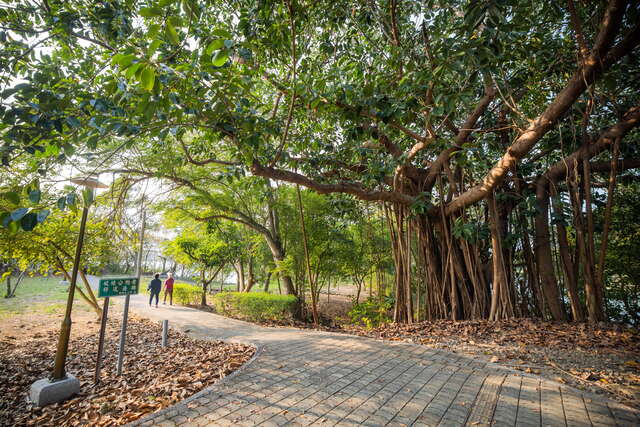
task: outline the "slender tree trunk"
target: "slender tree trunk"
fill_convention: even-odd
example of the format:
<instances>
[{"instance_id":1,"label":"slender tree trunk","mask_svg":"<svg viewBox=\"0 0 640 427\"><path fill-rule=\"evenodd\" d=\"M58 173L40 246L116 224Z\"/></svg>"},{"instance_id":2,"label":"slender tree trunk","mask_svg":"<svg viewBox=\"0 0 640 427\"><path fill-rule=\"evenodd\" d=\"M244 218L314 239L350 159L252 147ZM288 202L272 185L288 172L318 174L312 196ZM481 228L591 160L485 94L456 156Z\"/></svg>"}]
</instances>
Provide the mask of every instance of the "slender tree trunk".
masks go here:
<instances>
[{"instance_id":1,"label":"slender tree trunk","mask_svg":"<svg viewBox=\"0 0 640 427\"><path fill-rule=\"evenodd\" d=\"M80 295L90 306L96 313L100 318L102 315L102 310L98 304L84 293L80 287L76 287L76 290ZM71 282L71 277L67 271L64 267L60 258L56 256L55 262L58 268L63 274L67 281Z\"/></svg>"},{"instance_id":2,"label":"slender tree trunk","mask_svg":"<svg viewBox=\"0 0 640 427\"><path fill-rule=\"evenodd\" d=\"M312 273L311 268L308 245L307 237L304 218L304 214L299 185L296 185L300 220L304 249L307 272L307 276L309 280L312 300L312 310L313 322L316 327L319 323L318 307L315 280ZM300 292L300 294L304 294L304 292Z\"/></svg>"},{"instance_id":3,"label":"slender tree trunk","mask_svg":"<svg viewBox=\"0 0 640 427\"><path fill-rule=\"evenodd\" d=\"M6 280L6 284L7 288L5 298L11 298L12 294L11 289L11 276L9 276L4 280Z\"/></svg>"},{"instance_id":4,"label":"slender tree trunk","mask_svg":"<svg viewBox=\"0 0 640 427\"><path fill-rule=\"evenodd\" d=\"M617 137L612 147L611 168L608 185L607 198L605 209L603 224L603 228L596 276L600 286L604 289L604 276L605 264L611 218L611 212L614 200L614 195L616 183L619 147L621 138Z\"/></svg>"},{"instance_id":5,"label":"slender tree trunk","mask_svg":"<svg viewBox=\"0 0 640 427\"><path fill-rule=\"evenodd\" d=\"M579 253L583 274L584 281L585 295L588 317L591 322L596 322L602 320L604 316L598 303L597 293L594 280L593 261L590 257L590 251L586 241L585 230L578 187L576 173L572 173L568 181L574 215L574 227L576 231L576 243Z\"/></svg>"},{"instance_id":6,"label":"slender tree trunk","mask_svg":"<svg viewBox=\"0 0 640 427\"><path fill-rule=\"evenodd\" d=\"M561 302L560 294L554 270L550 239L549 220L549 202L548 183L545 176L536 184L536 193L537 211L535 219L535 228L536 232L535 241L535 250L537 262L538 273L542 287L543 294L551 315L554 320L566 320L565 312Z\"/></svg>"},{"instance_id":7,"label":"slender tree trunk","mask_svg":"<svg viewBox=\"0 0 640 427\"><path fill-rule=\"evenodd\" d=\"M492 295L489 320L497 320L514 316L513 307L508 288L507 277L503 256L503 252L501 230L501 219L498 212L494 195L492 194L488 197L491 238L492 246L492 263L493 267L492 288Z\"/></svg>"},{"instance_id":8,"label":"slender tree trunk","mask_svg":"<svg viewBox=\"0 0 640 427\"><path fill-rule=\"evenodd\" d=\"M267 274L266 279L264 285L264 292L269 292L269 287L272 274L270 270Z\"/></svg>"},{"instance_id":9,"label":"slender tree trunk","mask_svg":"<svg viewBox=\"0 0 640 427\"><path fill-rule=\"evenodd\" d=\"M574 273L575 269L573 261L571 257L565 224L564 223L564 216L561 204L553 204L556 217L559 218L556 222L556 226L558 238L559 252L560 253L567 291L569 298L573 321L583 321L585 317L584 309L579 295L577 279ZM554 198L558 198L558 194L554 183L550 183L550 190L551 194Z\"/></svg>"}]
</instances>

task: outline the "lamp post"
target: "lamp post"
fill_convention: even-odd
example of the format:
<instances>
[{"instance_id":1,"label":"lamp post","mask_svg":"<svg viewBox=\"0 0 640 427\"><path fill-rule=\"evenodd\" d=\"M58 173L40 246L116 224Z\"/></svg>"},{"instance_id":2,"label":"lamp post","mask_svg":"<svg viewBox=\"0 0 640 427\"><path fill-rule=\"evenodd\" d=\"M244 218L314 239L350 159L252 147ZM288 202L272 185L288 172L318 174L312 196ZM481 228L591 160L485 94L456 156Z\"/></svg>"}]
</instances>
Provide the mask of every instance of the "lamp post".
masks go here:
<instances>
[{"instance_id":1,"label":"lamp post","mask_svg":"<svg viewBox=\"0 0 640 427\"><path fill-rule=\"evenodd\" d=\"M88 211L94 200L94 189L109 187L99 181L96 177L89 176L87 177L77 177L69 180L73 183L84 187L83 194L84 203L74 261L65 314L60 331L53 373L50 379L39 380L32 384L30 393L32 401L38 406L44 406L48 404L61 401L78 392L79 388L79 381L74 377L65 373L65 366L71 328L71 315L75 293L76 284L82 250Z\"/></svg>"}]
</instances>

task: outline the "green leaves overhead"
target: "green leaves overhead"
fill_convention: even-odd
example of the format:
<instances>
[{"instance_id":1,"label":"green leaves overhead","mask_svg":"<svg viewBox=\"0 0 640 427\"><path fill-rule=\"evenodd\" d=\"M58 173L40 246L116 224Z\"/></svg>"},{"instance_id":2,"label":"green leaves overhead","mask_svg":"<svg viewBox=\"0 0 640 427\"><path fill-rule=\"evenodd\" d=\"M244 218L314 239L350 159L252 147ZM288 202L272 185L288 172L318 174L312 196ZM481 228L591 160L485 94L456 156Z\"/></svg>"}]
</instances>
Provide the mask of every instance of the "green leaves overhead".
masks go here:
<instances>
[{"instance_id":1,"label":"green leaves overhead","mask_svg":"<svg viewBox=\"0 0 640 427\"><path fill-rule=\"evenodd\" d=\"M170 42L175 45L179 44L180 40L176 27L180 22L179 18L175 17L171 17L167 19L165 29L166 35Z\"/></svg>"},{"instance_id":2,"label":"green leaves overhead","mask_svg":"<svg viewBox=\"0 0 640 427\"><path fill-rule=\"evenodd\" d=\"M143 7L145 8L141 8L139 12L140 16L147 18L151 18L158 17L162 16L163 12L162 8L158 7Z\"/></svg>"},{"instance_id":3,"label":"green leaves overhead","mask_svg":"<svg viewBox=\"0 0 640 427\"><path fill-rule=\"evenodd\" d=\"M140 81L142 85L142 86L145 90L150 91L153 89L155 81L155 74L154 70L150 67L145 67L142 71L140 77Z\"/></svg>"},{"instance_id":4,"label":"green leaves overhead","mask_svg":"<svg viewBox=\"0 0 640 427\"><path fill-rule=\"evenodd\" d=\"M229 57L229 52L225 49L220 49L222 50L217 50L214 54L212 60L213 65L220 67L224 65L227 61Z\"/></svg>"}]
</instances>

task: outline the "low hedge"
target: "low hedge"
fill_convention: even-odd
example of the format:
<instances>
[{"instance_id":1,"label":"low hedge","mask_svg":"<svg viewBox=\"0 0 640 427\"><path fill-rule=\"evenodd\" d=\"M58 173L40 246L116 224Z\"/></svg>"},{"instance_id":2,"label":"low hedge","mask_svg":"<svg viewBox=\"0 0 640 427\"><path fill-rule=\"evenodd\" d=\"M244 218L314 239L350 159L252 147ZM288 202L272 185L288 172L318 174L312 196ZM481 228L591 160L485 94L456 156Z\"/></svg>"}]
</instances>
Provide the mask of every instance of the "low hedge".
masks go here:
<instances>
[{"instance_id":1,"label":"low hedge","mask_svg":"<svg viewBox=\"0 0 640 427\"><path fill-rule=\"evenodd\" d=\"M202 289L200 286L183 283L175 282L173 286L173 302L183 305L199 305L201 302ZM146 286L140 286L142 293L149 295L149 291ZM160 294L160 298L164 299L164 282Z\"/></svg>"},{"instance_id":2,"label":"low hedge","mask_svg":"<svg viewBox=\"0 0 640 427\"><path fill-rule=\"evenodd\" d=\"M173 290L173 297L174 301L182 305L199 304L201 303L202 293L202 289L200 286L192 285L184 283L174 283Z\"/></svg>"},{"instance_id":3,"label":"low hedge","mask_svg":"<svg viewBox=\"0 0 640 427\"><path fill-rule=\"evenodd\" d=\"M215 308L218 313L251 321L281 320L292 318L295 312L297 302L297 298L292 295L281 295L262 292L223 292L216 294L213 298L213 303Z\"/></svg>"}]
</instances>

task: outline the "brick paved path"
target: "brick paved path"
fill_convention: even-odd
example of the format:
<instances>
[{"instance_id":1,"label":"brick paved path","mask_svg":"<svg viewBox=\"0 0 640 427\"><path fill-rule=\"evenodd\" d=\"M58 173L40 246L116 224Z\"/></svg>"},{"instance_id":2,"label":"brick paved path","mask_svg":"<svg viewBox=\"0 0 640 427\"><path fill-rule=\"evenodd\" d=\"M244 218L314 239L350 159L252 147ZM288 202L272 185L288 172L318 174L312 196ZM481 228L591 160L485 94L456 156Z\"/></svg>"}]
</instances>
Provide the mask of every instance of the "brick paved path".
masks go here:
<instances>
[{"instance_id":1,"label":"brick paved path","mask_svg":"<svg viewBox=\"0 0 640 427\"><path fill-rule=\"evenodd\" d=\"M171 327L179 327L198 337L225 339L255 344L259 349L259 354L246 368L186 401L138 421L137 424L170 426L177 425L311 425L399 425L429 426L483 425L509 426L640 425L640 417L637 411L598 396L584 395L578 390L534 376L524 375L470 356L430 349L415 344L386 342L354 336L283 328L266 328L183 307L147 308L143 296L132 298L132 311L156 320L169 319Z\"/></svg>"}]
</instances>

